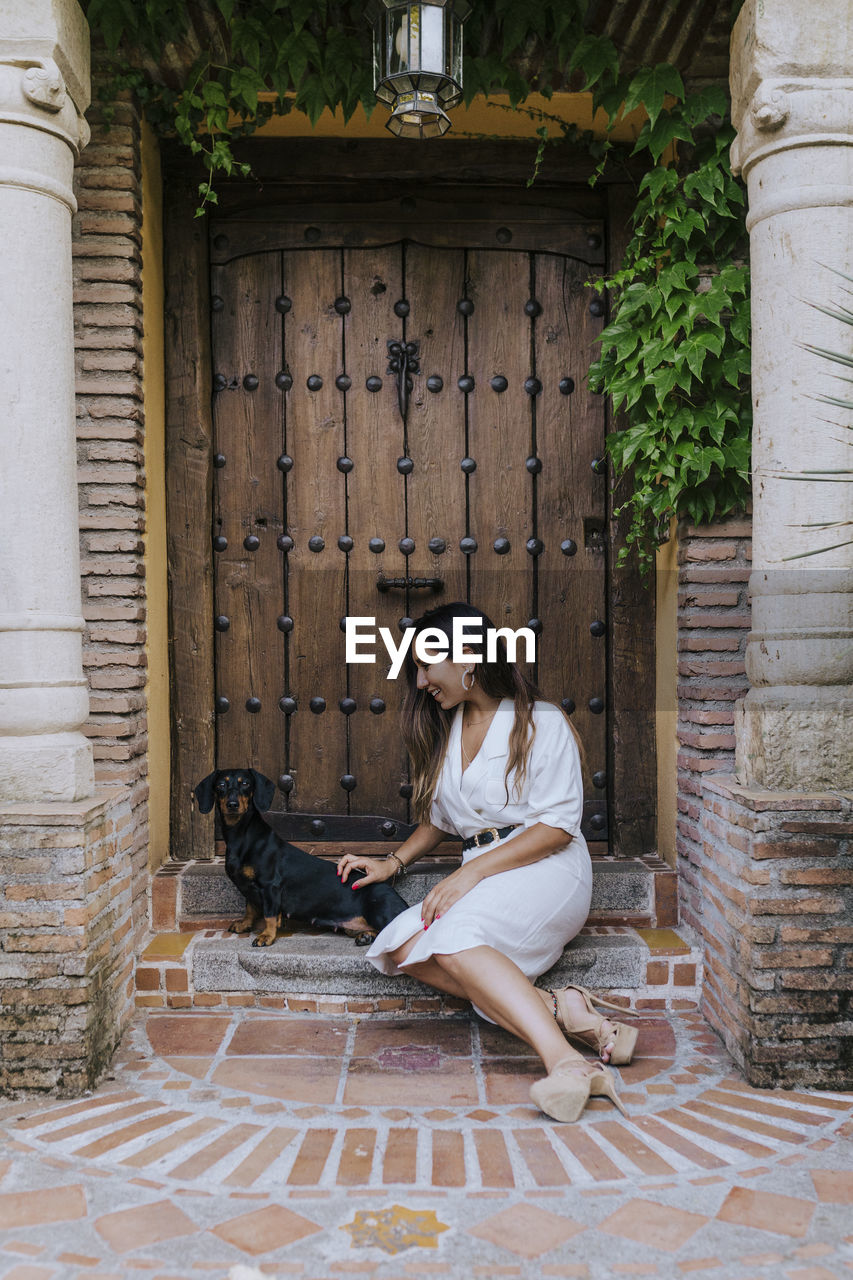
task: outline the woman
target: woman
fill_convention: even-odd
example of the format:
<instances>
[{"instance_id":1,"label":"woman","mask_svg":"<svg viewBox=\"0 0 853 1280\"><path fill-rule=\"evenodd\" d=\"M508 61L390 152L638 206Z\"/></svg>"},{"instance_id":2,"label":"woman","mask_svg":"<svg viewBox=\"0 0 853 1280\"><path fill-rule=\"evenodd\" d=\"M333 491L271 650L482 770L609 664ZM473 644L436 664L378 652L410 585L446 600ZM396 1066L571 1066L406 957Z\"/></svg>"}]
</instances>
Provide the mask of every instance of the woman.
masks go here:
<instances>
[{"instance_id":1,"label":"woman","mask_svg":"<svg viewBox=\"0 0 853 1280\"><path fill-rule=\"evenodd\" d=\"M443 992L469 999L480 1014L526 1041L540 1055L548 1075L530 1088L533 1101L551 1117L568 1122L579 1117L590 1095L607 1094L621 1109L608 1068L588 1061L566 1043L563 1032L598 1048L603 1062L628 1063L636 1040L636 1029L598 1017L586 989L572 986L555 992L534 988L532 980L552 966L587 919L592 887L591 861L580 828L582 812L581 761L574 733L562 710L546 700L507 657L501 639L494 662L483 661L488 617L469 605L456 603L430 611L416 624L415 635L428 628L444 635L451 655L453 618L477 619L483 625L482 639L463 646L466 661L417 662L410 647L406 668L408 688L402 729L413 766L413 806L420 825L396 852L381 860L347 853L337 866L345 883L354 870L362 873L352 888L391 878L437 846L449 831L464 836L462 865L381 931L366 955L381 971L391 974L406 972Z\"/></svg>"}]
</instances>

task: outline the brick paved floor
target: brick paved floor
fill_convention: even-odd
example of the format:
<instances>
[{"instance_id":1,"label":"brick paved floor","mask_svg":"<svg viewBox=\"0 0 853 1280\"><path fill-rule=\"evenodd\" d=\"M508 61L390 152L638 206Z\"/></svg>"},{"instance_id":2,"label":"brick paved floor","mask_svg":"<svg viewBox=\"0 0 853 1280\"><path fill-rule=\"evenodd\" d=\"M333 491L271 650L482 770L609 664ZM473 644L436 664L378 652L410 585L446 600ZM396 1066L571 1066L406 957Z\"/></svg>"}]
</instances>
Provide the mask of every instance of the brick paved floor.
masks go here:
<instances>
[{"instance_id":1,"label":"brick paved floor","mask_svg":"<svg viewBox=\"0 0 853 1280\"><path fill-rule=\"evenodd\" d=\"M528 1101L528 1084L540 1074L537 1062L512 1038L469 1015L361 1018L242 1011L140 1013L108 1081L87 1098L71 1102L7 1102L0 1109L0 1274L7 1280L148 1276L155 1280L267 1276L322 1280L424 1280L443 1277L565 1277L634 1276L809 1280L853 1275L853 1095L754 1091L735 1073L719 1042L695 1012L642 1016L638 1057L619 1074L628 1121L602 1098L573 1126L544 1118Z\"/></svg>"}]
</instances>

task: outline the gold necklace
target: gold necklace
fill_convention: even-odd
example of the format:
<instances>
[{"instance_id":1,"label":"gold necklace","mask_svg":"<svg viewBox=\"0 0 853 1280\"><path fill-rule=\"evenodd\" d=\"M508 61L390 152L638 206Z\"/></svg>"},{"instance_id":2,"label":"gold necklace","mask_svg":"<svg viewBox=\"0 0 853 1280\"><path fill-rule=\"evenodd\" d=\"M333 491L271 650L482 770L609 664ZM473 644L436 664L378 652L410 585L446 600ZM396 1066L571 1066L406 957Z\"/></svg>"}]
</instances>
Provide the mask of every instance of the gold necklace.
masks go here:
<instances>
[{"instance_id":1,"label":"gold necklace","mask_svg":"<svg viewBox=\"0 0 853 1280\"><path fill-rule=\"evenodd\" d=\"M497 706L492 712L485 716L473 721L469 719L466 720L463 714L463 728L473 727L477 725L493 718L496 713Z\"/></svg>"},{"instance_id":2,"label":"gold necklace","mask_svg":"<svg viewBox=\"0 0 853 1280\"><path fill-rule=\"evenodd\" d=\"M464 743L464 730L469 727L474 727L489 720L493 719L497 710L497 706L490 714L476 721L466 723L463 714L463 731L460 738L462 753L466 765L471 763L473 757L468 755ZM482 740L479 745L482 746Z\"/></svg>"}]
</instances>

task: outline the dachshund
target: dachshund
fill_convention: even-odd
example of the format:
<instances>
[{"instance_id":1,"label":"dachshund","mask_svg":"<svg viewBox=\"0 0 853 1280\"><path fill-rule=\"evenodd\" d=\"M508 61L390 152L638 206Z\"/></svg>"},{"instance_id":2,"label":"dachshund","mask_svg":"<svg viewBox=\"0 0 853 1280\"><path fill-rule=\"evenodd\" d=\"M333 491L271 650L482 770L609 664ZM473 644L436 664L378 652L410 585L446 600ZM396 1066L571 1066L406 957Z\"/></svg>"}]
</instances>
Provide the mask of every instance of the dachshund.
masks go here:
<instances>
[{"instance_id":1,"label":"dachshund","mask_svg":"<svg viewBox=\"0 0 853 1280\"><path fill-rule=\"evenodd\" d=\"M261 916L265 926L251 944L255 947L272 945L283 917L292 917L352 935L357 946L369 945L377 934L409 905L388 883L374 883L362 889L349 888L339 880L333 865L281 839L260 815L271 807L276 784L254 769L221 769L212 773L196 786L194 793L201 813L208 813L216 802L222 822L226 846L226 873L246 900L245 916L229 926L229 930L241 935L250 931Z\"/></svg>"}]
</instances>

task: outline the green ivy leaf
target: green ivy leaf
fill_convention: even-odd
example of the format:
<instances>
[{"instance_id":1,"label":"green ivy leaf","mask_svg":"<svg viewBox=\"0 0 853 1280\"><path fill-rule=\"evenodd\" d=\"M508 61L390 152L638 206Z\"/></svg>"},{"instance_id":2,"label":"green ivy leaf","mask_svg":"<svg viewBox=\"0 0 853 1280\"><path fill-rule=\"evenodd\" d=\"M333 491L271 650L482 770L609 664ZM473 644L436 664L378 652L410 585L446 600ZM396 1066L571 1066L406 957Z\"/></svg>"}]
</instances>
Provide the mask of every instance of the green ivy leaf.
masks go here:
<instances>
[{"instance_id":1,"label":"green ivy leaf","mask_svg":"<svg viewBox=\"0 0 853 1280\"><path fill-rule=\"evenodd\" d=\"M676 115L664 111L653 124L649 121L645 122L632 153L637 154L647 149L656 163L664 151L676 140L688 140L692 138L692 132L686 123Z\"/></svg>"},{"instance_id":2,"label":"green ivy leaf","mask_svg":"<svg viewBox=\"0 0 853 1280\"><path fill-rule=\"evenodd\" d=\"M265 87L263 80L257 72L249 67L244 67L233 70L231 78L231 87L232 93L243 101L250 112L256 111L258 104L258 95Z\"/></svg>"},{"instance_id":3,"label":"green ivy leaf","mask_svg":"<svg viewBox=\"0 0 853 1280\"><path fill-rule=\"evenodd\" d=\"M297 108L307 114L312 124L316 124L324 110L329 104L325 86L319 78L308 77L304 81L297 94L296 103Z\"/></svg>"},{"instance_id":4,"label":"green ivy leaf","mask_svg":"<svg viewBox=\"0 0 853 1280\"><path fill-rule=\"evenodd\" d=\"M640 185L640 193L648 193L652 202L656 202L664 190L672 190L678 180L674 169L663 167L655 167L645 174Z\"/></svg>"},{"instance_id":5,"label":"green ivy leaf","mask_svg":"<svg viewBox=\"0 0 853 1280\"><path fill-rule=\"evenodd\" d=\"M665 401L671 394L678 380L678 372L674 366L669 365L653 370L648 379L654 388L658 405L662 407Z\"/></svg>"},{"instance_id":6,"label":"green ivy leaf","mask_svg":"<svg viewBox=\"0 0 853 1280\"><path fill-rule=\"evenodd\" d=\"M608 80L617 81L619 74L619 61L616 48L608 36L585 35L577 43L569 61L569 70L574 71L581 67L585 76L584 90L588 90L600 80L608 72ZM525 5L517 5L520 11L524 11Z\"/></svg>"},{"instance_id":7,"label":"green ivy leaf","mask_svg":"<svg viewBox=\"0 0 853 1280\"><path fill-rule=\"evenodd\" d=\"M668 94L680 100L684 98L684 86L679 72L669 64L659 64L652 68L641 68L631 79L625 101L626 114L642 104L645 109L653 128L663 107L664 101Z\"/></svg>"},{"instance_id":8,"label":"green ivy leaf","mask_svg":"<svg viewBox=\"0 0 853 1280\"><path fill-rule=\"evenodd\" d=\"M728 98L724 89L720 86L710 86L700 91L687 95L683 104L682 111L687 124L692 128L708 119L711 115L725 116L728 111Z\"/></svg>"},{"instance_id":9,"label":"green ivy leaf","mask_svg":"<svg viewBox=\"0 0 853 1280\"><path fill-rule=\"evenodd\" d=\"M90 25L102 35L107 48L110 53L114 54L118 48L126 29L127 21L126 16L118 6L101 3L94 5L90 5L89 16Z\"/></svg>"},{"instance_id":10,"label":"green ivy leaf","mask_svg":"<svg viewBox=\"0 0 853 1280\"><path fill-rule=\"evenodd\" d=\"M712 332L694 332L685 337L678 349L678 360L685 359L694 377L701 377L703 365L710 350L719 356L722 346L722 340L718 333Z\"/></svg>"},{"instance_id":11,"label":"green ivy leaf","mask_svg":"<svg viewBox=\"0 0 853 1280\"><path fill-rule=\"evenodd\" d=\"M693 232L703 233L706 228L705 220L697 210L687 208L679 217L672 216L669 221L673 234L686 243L690 238Z\"/></svg>"},{"instance_id":12,"label":"green ivy leaf","mask_svg":"<svg viewBox=\"0 0 853 1280\"><path fill-rule=\"evenodd\" d=\"M731 322L730 329L732 336L746 347L749 343L750 337L750 311L748 303L740 306L736 311Z\"/></svg>"},{"instance_id":13,"label":"green ivy leaf","mask_svg":"<svg viewBox=\"0 0 853 1280\"><path fill-rule=\"evenodd\" d=\"M526 5L516 3L505 16L502 25L502 57L505 59L519 48L526 38L530 22L530 16Z\"/></svg>"},{"instance_id":14,"label":"green ivy leaf","mask_svg":"<svg viewBox=\"0 0 853 1280\"><path fill-rule=\"evenodd\" d=\"M295 34L282 49L282 59L286 58L285 64L289 70L288 81L288 87L299 85L305 77L309 60L309 55L306 43L301 34Z\"/></svg>"},{"instance_id":15,"label":"green ivy leaf","mask_svg":"<svg viewBox=\"0 0 853 1280\"><path fill-rule=\"evenodd\" d=\"M314 0L288 0L287 6L294 31L300 32L318 7Z\"/></svg>"},{"instance_id":16,"label":"green ivy leaf","mask_svg":"<svg viewBox=\"0 0 853 1280\"><path fill-rule=\"evenodd\" d=\"M202 87L202 98L206 106L213 106L217 105L227 109L228 103L223 85L217 81L209 81Z\"/></svg>"}]
</instances>

